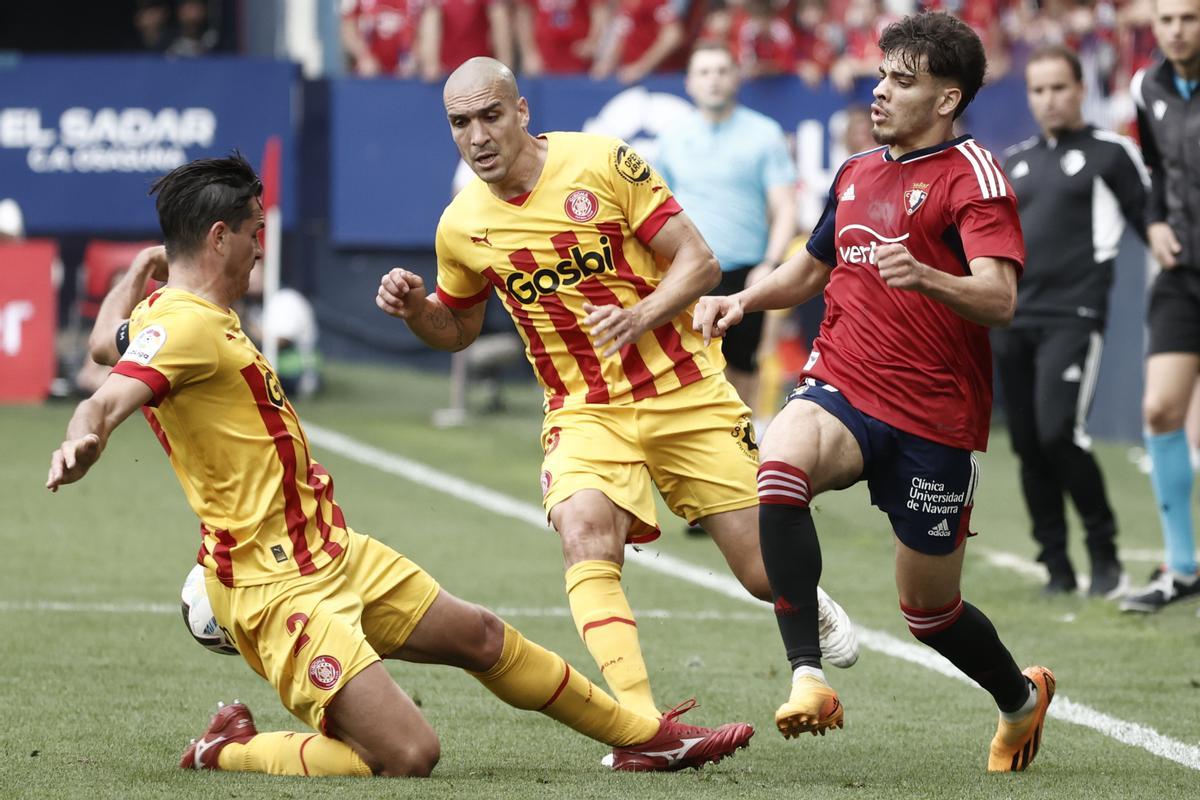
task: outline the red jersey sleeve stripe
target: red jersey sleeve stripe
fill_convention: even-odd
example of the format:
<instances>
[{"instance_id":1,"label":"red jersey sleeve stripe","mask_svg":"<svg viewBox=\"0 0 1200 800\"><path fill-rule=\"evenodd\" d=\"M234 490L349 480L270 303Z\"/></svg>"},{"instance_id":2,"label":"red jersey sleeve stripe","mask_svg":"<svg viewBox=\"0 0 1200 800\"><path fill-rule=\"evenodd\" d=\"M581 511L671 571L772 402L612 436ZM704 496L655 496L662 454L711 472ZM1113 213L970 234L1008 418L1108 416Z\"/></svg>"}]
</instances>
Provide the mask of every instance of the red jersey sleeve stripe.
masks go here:
<instances>
[{"instance_id":1,"label":"red jersey sleeve stripe","mask_svg":"<svg viewBox=\"0 0 1200 800\"><path fill-rule=\"evenodd\" d=\"M619 354L624 372L631 385L632 395L635 400L658 395L652 372L646 364L635 342L620 349ZM592 277L578 285L579 291L594 305L611 305L622 306L619 298L596 278Z\"/></svg>"},{"instance_id":2,"label":"red jersey sleeve stripe","mask_svg":"<svg viewBox=\"0 0 1200 800\"><path fill-rule=\"evenodd\" d=\"M679 213L683 210L674 197L670 197L655 209L636 231L635 236L644 244L648 246L650 242L671 217Z\"/></svg>"},{"instance_id":3,"label":"red jersey sleeve stripe","mask_svg":"<svg viewBox=\"0 0 1200 800\"><path fill-rule=\"evenodd\" d=\"M303 510L297 486L297 467L296 450L293 438L279 410L270 400L263 375L256 364L250 364L240 371L249 386L265 426L274 442L276 452L284 472L280 487L284 498L285 520L296 566L303 576L316 571L308 548L305 532L308 520Z\"/></svg>"},{"instance_id":4,"label":"red jersey sleeve stripe","mask_svg":"<svg viewBox=\"0 0 1200 800\"><path fill-rule=\"evenodd\" d=\"M490 289L486 287L476 294L466 298L461 298L450 294L439 285L436 288L436 294L440 301L445 305L452 308L463 310L471 308L487 299Z\"/></svg>"},{"instance_id":5,"label":"red jersey sleeve stripe","mask_svg":"<svg viewBox=\"0 0 1200 800\"><path fill-rule=\"evenodd\" d=\"M117 374L138 380L148 386L153 393L153 397L146 405L157 407L160 403L170 392L170 381L157 370L151 367L141 365L128 361L121 360L117 362L112 371Z\"/></svg>"},{"instance_id":6,"label":"red jersey sleeve stripe","mask_svg":"<svg viewBox=\"0 0 1200 800\"><path fill-rule=\"evenodd\" d=\"M528 343L529 351L533 358L535 367L544 385L550 390L551 394L548 404L550 411L561 407L568 392L541 338L528 315L517 300L509 294L498 274L490 266L483 273L488 280L501 291L512 312L513 317L524 332Z\"/></svg>"}]
</instances>

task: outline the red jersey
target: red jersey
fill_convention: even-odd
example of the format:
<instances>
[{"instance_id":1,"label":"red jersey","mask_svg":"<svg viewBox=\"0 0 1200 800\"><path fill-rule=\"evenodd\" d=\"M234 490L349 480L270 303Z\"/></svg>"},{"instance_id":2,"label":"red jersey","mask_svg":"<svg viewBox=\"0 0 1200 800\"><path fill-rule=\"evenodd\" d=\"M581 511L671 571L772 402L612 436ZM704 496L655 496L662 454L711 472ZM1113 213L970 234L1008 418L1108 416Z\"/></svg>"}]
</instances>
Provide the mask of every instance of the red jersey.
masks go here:
<instances>
[{"instance_id":1,"label":"red jersey","mask_svg":"<svg viewBox=\"0 0 1200 800\"><path fill-rule=\"evenodd\" d=\"M950 446L970 450L986 450L992 402L992 363L987 327L965 320L948 307L915 291L887 287L875 266L875 246L901 242L918 262L953 275L969 274L969 261L979 257L1004 258L1023 266L1024 246L1014 193L995 158L969 136L965 136L892 159L886 146L850 157L835 176L825 211L806 247L813 256L833 267L825 295L827 311L803 374L826 382L842 391L857 409L903 431Z\"/></svg>"},{"instance_id":2,"label":"red jersey","mask_svg":"<svg viewBox=\"0 0 1200 800\"><path fill-rule=\"evenodd\" d=\"M442 29L440 55L442 68L448 73L472 57L493 55L491 44L488 11L492 4L499 0L431 0L440 8L442 17Z\"/></svg>"},{"instance_id":3,"label":"red jersey","mask_svg":"<svg viewBox=\"0 0 1200 800\"><path fill-rule=\"evenodd\" d=\"M753 16L739 9L734 11L730 34L730 44L735 60L743 70L759 75L767 75L792 72L795 68L798 48L794 29L787 18L788 12L786 8L767 18Z\"/></svg>"},{"instance_id":4,"label":"red jersey","mask_svg":"<svg viewBox=\"0 0 1200 800\"><path fill-rule=\"evenodd\" d=\"M675 21L684 25L686 31L691 27L690 2L686 0L620 0L616 20L617 30L624 35L621 46L620 64L625 67L638 61L655 42L662 27ZM688 49L685 45L680 45L675 52L663 60L655 70L659 72L685 69Z\"/></svg>"},{"instance_id":5,"label":"red jersey","mask_svg":"<svg viewBox=\"0 0 1200 800\"><path fill-rule=\"evenodd\" d=\"M576 55L573 51L574 46L588 38L593 0L520 0L533 11L533 35L543 62L545 72L553 74L581 74L588 72L591 62Z\"/></svg>"},{"instance_id":6,"label":"red jersey","mask_svg":"<svg viewBox=\"0 0 1200 800\"><path fill-rule=\"evenodd\" d=\"M402 62L409 59L415 40L415 36L422 8L421 0L342 0L342 16L355 22L361 36L384 74L395 73Z\"/></svg>"}]
</instances>

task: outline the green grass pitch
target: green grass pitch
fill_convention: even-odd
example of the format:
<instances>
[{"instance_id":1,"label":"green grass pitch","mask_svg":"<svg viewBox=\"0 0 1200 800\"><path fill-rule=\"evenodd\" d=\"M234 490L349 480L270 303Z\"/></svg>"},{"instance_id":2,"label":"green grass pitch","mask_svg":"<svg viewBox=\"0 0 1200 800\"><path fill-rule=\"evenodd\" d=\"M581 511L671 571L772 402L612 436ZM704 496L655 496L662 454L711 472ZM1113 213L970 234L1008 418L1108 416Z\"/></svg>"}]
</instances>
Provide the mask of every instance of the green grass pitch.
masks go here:
<instances>
[{"instance_id":1,"label":"green grass pitch","mask_svg":"<svg viewBox=\"0 0 1200 800\"><path fill-rule=\"evenodd\" d=\"M759 730L748 751L704 771L665 775L616 775L598 765L605 748L535 714L508 709L467 675L449 669L393 663L391 673L420 703L443 739L443 758L431 781L281 779L255 775L183 772L174 766L185 743L203 728L217 700L237 697L250 704L262 729L303 729L283 711L269 686L239 660L207 653L191 641L178 617L178 590L197 550L197 524L158 445L142 420L132 417L113 438L101 462L84 482L52 495L42 489L50 452L61 438L71 407L0 408L0 487L0 798L304 798L315 797L526 798L1148 798L1200 796L1200 773L1089 728L1051 718L1037 762L1023 775L986 775L984 767L996 711L983 691L867 648L851 671L827 670L847 709L845 730L786 742L773 728L772 713L787 691L788 670L770 612L632 563L623 580L634 610L672 612L641 617L639 626L657 700L664 707L694 696L702 704L684 720L707 723L746 718ZM998 430L983 463L963 595L988 613L1020 664L1043 663L1055 669L1062 697L1196 748L1200 741L1200 624L1193 604L1145 618L1122 616L1112 604L1078 598L1040 599L1037 580L989 563L984 551L1034 556L1008 439ZM351 525L409 554L456 594L501 610L531 638L558 651L596 680L598 673L565 614L561 556L554 534L405 481L317 446L313 453L336 477L338 498ZM519 410L446 431L429 426L430 413L447 398L443 378L404 370L331 364L328 392L298 408L303 419L533 504L538 503L540 401L533 389L517 388L509 399ZM820 497L816 507L824 554L824 585L862 627L911 642L898 611L891 574L891 541L884 516L868 506L864 489ZM1156 551L1161 543L1148 480L1129 463L1121 446L1098 446L1121 527L1122 548ZM712 543L684 539L680 523L663 512L660 550L723 574L724 567ZM1132 579L1143 581L1153 563L1129 561ZM1076 525L1072 533L1077 568L1087 567Z\"/></svg>"}]
</instances>

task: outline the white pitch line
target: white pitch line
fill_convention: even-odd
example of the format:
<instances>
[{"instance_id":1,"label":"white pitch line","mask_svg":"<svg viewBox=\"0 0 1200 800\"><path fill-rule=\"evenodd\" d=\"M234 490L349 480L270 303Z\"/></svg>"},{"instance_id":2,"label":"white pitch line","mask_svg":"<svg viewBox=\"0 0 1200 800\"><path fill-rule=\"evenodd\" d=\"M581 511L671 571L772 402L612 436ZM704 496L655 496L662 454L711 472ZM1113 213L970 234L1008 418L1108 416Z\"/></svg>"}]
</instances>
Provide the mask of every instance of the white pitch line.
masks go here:
<instances>
[{"instance_id":1,"label":"white pitch line","mask_svg":"<svg viewBox=\"0 0 1200 800\"><path fill-rule=\"evenodd\" d=\"M47 612L133 614L137 613L170 614L180 615L181 611L180 605L129 602L121 603L97 602L34 601L0 601L0 612Z\"/></svg>"},{"instance_id":2,"label":"white pitch line","mask_svg":"<svg viewBox=\"0 0 1200 800\"><path fill-rule=\"evenodd\" d=\"M531 523L543 529L547 526L544 511L540 508L351 438L320 426L308 424L306 430L311 441L346 458L409 480L420 485L445 493L494 513ZM1117 719L1058 694L1049 711L1050 716L1094 730L1123 743L1138 747L1160 757L1200 772L1200 748L1169 738L1147 727ZM628 559L649 569L699 585L736 600L760 607L766 605L749 595L734 578L692 564L670 555L643 547L633 549ZM929 649L899 640L886 633L858 627L859 643L868 648L965 682L973 683L939 655Z\"/></svg>"},{"instance_id":3,"label":"white pitch line","mask_svg":"<svg viewBox=\"0 0 1200 800\"><path fill-rule=\"evenodd\" d=\"M97 602L35 601L0 601L0 612L50 612L83 613L136 614L142 613L180 615L180 607L176 605L130 602L119 603ZM638 617L644 619L662 619L690 621L772 622L771 617L762 613L740 612L726 612L714 610L643 609L638 611ZM570 618L571 612L567 606L554 607L497 607L490 609L503 618Z\"/></svg>"}]
</instances>

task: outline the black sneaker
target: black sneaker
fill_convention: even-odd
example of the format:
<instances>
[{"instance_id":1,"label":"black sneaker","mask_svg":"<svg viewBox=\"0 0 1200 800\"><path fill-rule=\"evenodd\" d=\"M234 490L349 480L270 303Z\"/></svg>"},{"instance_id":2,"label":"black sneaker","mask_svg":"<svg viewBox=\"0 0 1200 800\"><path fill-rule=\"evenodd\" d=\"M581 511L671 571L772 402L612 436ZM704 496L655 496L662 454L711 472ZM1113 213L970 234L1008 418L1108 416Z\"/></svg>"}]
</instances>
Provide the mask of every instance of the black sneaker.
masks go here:
<instances>
[{"instance_id":1,"label":"black sneaker","mask_svg":"<svg viewBox=\"0 0 1200 800\"><path fill-rule=\"evenodd\" d=\"M1200 576L1194 576L1190 582L1182 580L1169 570L1164 570L1153 582L1139 590L1134 590L1121 601L1120 610L1125 612L1146 613L1153 613L1174 602L1200 596Z\"/></svg>"},{"instance_id":2,"label":"black sneaker","mask_svg":"<svg viewBox=\"0 0 1200 800\"><path fill-rule=\"evenodd\" d=\"M1097 597L1111 600L1123 596L1127 591L1128 579L1119 562L1114 559L1109 560L1098 560L1093 562L1088 592L1088 597Z\"/></svg>"},{"instance_id":3,"label":"black sneaker","mask_svg":"<svg viewBox=\"0 0 1200 800\"><path fill-rule=\"evenodd\" d=\"M1071 572L1066 572L1052 571L1048 581L1041 591L1042 596L1051 596L1071 594L1077 591L1077 583L1075 575Z\"/></svg>"}]
</instances>

